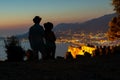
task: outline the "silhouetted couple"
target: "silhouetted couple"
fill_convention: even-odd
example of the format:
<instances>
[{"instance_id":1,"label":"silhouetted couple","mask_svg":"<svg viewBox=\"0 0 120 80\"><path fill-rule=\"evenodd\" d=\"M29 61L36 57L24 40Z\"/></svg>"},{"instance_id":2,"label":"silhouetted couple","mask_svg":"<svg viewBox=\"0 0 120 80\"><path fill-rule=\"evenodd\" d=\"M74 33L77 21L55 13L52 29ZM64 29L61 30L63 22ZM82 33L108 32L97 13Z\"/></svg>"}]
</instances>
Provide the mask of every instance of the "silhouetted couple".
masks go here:
<instances>
[{"instance_id":1,"label":"silhouetted couple","mask_svg":"<svg viewBox=\"0 0 120 80\"><path fill-rule=\"evenodd\" d=\"M38 51L39 52L41 53L41 56L43 60L50 59L55 59L55 53L56 47L55 42L56 38L53 31L52 32L53 24L49 22L48 22L44 24L44 28L40 25L41 19L39 16L35 16L33 20L34 24L35 23L31 28L30 26L29 33L29 39L30 45L33 51L33 56L34 60L38 61L39 59ZM45 31L44 29L45 27Z\"/></svg>"}]
</instances>

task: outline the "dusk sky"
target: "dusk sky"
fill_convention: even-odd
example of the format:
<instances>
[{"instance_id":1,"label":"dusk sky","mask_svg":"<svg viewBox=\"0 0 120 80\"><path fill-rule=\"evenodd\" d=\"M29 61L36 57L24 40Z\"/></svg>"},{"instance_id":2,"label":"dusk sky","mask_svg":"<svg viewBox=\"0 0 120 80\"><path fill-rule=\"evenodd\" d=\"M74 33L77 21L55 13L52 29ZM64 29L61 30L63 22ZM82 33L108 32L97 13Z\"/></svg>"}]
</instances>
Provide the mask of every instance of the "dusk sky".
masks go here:
<instances>
[{"instance_id":1,"label":"dusk sky","mask_svg":"<svg viewBox=\"0 0 120 80\"><path fill-rule=\"evenodd\" d=\"M0 0L0 36L5 36L10 35L21 34L27 32L30 26L34 25L33 24L32 20L35 15L42 17L41 25L43 25L43 23L48 22L48 21L54 23L52 24L56 25L60 23L80 23L90 19L102 16L106 14L109 14L114 12L111 3L113 1L109 0Z\"/></svg>"}]
</instances>

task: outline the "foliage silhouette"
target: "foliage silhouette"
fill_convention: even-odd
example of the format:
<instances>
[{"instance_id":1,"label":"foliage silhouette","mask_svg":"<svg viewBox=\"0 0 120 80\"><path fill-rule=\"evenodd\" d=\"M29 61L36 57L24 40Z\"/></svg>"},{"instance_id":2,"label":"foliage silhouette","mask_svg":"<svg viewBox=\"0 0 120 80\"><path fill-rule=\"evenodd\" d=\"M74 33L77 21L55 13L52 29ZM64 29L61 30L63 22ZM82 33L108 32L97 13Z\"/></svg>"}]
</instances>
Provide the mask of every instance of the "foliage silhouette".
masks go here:
<instances>
[{"instance_id":1,"label":"foliage silhouette","mask_svg":"<svg viewBox=\"0 0 120 80\"><path fill-rule=\"evenodd\" d=\"M112 19L109 23L109 28L107 34L108 32L108 36L109 40L113 40L120 39L120 0L112 0L112 4L114 7L114 9L118 15L112 18Z\"/></svg>"},{"instance_id":2,"label":"foliage silhouette","mask_svg":"<svg viewBox=\"0 0 120 80\"><path fill-rule=\"evenodd\" d=\"M4 40L5 44L5 48L8 50L6 50L7 56L7 61L23 61L24 55L25 57L25 52L20 45L19 40L14 36L10 36L12 37L8 37L6 38L8 39Z\"/></svg>"}]
</instances>

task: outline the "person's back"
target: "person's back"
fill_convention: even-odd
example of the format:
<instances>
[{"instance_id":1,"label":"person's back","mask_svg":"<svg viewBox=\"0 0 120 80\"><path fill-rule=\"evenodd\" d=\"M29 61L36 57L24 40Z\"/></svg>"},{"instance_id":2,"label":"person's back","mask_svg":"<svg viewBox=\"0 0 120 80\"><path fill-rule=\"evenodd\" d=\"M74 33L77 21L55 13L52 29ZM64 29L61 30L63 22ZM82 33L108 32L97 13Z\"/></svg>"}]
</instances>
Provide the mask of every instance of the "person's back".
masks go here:
<instances>
[{"instance_id":1,"label":"person's back","mask_svg":"<svg viewBox=\"0 0 120 80\"><path fill-rule=\"evenodd\" d=\"M45 51L45 47L43 39L44 37L44 31L43 27L39 24L41 22L41 18L38 16L36 16L33 20L34 24L35 23L29 30L29 37L30 45L34 53L34 56L33 56L35 60L39 60L39 56L38 53L40 50L41 55L42 53L42 58L45 58L46 52Z\"/></svg>"},{"instance_id":2,"label":"person's back","mask_svg":"<svg viewBox=\"0 0 120 80\"><path fill-rule=\"evenodd\" d=\"M56 38L54 32L52 31L53 25L52 23L48 22L44 24L45 30L45 34L46 46L49 53L50 54L48 54L50 58L54 59L55 57L56 43L55 45Z\"/></svg>"},{"instance_id":3,"label":"person's back","mask_svg":"<svg viewBox=\"0 0 120 80\"><path fill-rule=\"evenodd\" d=\"M31 46L31 48L35 49L38 48L39 48L40 44L44 45L43 41L44 31L42 27L43 26L38 25L40 24L36 24L32 26L29 31L29 38Z\"/></svg>"},{"instance_id":4,"label":"person's back","mask_svg":"<svg viewBox=\"0 0 120 80\"><path fill-rule=\"evenodd\" d=\"M55 43L56 39L55 35L53 31L46 31L45 29L45 35L46 41L53 43Z\"/></svg>"}]
</instances>

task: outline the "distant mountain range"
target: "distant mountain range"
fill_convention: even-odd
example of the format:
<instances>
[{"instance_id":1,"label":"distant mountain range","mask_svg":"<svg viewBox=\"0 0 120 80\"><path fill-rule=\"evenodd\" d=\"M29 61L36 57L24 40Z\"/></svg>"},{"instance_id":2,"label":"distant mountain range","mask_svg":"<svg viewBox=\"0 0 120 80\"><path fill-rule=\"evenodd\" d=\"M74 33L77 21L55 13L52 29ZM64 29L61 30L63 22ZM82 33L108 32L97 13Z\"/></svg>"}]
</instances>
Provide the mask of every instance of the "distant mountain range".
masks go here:
<instances>
[{"instance_id":1,"label":"distant mountain range","mask_svg":"<svg viewBox=\"0 0 120 80\"><path fill-rule=\"evenodd\" d=\"M101 17L100 17L87 21L83 23L62 23L57 25L54 29L55 32L64 31L72 30L70 31L73 32L78 32L78 33L82 31L88 33L86 32L90 33L88 32L95 32L93 33L100 32L106 32L107 31L109 27L108 26L108 22L115 16L117 15L115 14L107 14L109 15L105 15Z\"/></svg>"},{"instance_id":2,"label":"distant mountain range","mask_svg":"<svg viewBox=\"0 0 120 80\"><path fill-rule=\"evenodd\" d=\"M74 32L78 33L83 32L87 33L94 32L92 33L101 32L106 32L108 29L109 28L108 23L115 15L116 17L116 14L114 13L112 14L108 14L101 17L95 18L82 23L62 23L55 26L54 29L53 29L55 33L57 33L58 36L59 34L59 32L71 31L71 33L75 33ZM26 33L21 35L17 35L17 37L21 39L22 38L27 38L28 36L28 32Z\"/></svg>"}]
</instances>

